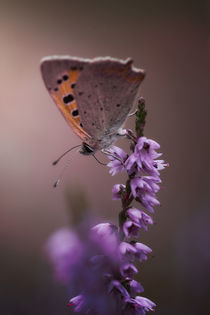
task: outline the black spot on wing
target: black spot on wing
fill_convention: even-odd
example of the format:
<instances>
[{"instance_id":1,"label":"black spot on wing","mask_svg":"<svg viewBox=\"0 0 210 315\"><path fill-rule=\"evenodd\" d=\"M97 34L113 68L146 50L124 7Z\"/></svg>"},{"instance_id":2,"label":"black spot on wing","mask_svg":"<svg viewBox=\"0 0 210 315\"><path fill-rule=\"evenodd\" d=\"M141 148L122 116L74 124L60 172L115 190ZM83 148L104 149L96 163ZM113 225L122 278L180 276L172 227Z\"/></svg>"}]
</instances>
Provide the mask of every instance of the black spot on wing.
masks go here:
<instances>
[{"instance_id":1,"label":"black spot on wing","mask_svg":"<svg viewBox=\"0 0 210 315\"><path fill-rule=\"evenodd\" d=\"M57 84L61 84L62 82L61 78L60 80L59 78L57 81Z\"/></svg>"},{"instance_id":2,"label":"black spot on wing","mask_svg":"<svg viewBox=\"0 0 210 315\"><path fill-rule=\"evenodd\" d=\"M63 102L66 104L68 104L74 100L74 98L72 94L69 94L63 97Z\"/></svg>"},{"instance_id":3,"label":"black spot on wing","mask_svg":"<svg viewBox=\"0 0 210 315\"><path fill-rule=\"evenodd\" d=\"M74 87L75 89L76 83L72 83L71 86L72 90Z\"/></svg>"},{"instance_id":4,"label":"black spot on wing","mask_svg":"<svg viewBox=\"0 0 210 315\"><path fill-rule=\"evenodd\" d=\"M79 113L78 109L76 109L72 111L72 115L73 117L77 117L79 114Z\"/></svg>"},{"instance_id":5,"label":"black spot on wing","mask_svg":"<svg viewBox=\"0 0 210 315\"><path fill-rule=\"evenodd\" d=\"M66 81L70 78L69 77L68 75L63 75L63 80Z\"/></svg>"}]
</instances>

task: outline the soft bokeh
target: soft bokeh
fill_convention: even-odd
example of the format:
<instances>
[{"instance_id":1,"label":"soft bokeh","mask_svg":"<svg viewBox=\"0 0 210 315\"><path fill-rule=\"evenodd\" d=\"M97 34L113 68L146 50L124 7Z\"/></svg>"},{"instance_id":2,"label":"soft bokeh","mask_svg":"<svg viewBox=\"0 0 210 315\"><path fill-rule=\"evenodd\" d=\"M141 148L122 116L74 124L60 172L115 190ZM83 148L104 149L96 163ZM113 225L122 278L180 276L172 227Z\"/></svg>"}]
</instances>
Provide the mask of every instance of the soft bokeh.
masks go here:
<instances>
[{"instance_id":1,"label":"soft bokeh","mask_svg":"<svg viewBox=\"0 0 210 315\"><path fill-rule=\"evenodd\" d=\"M56 167L51 167L51 162L67 149L81 142L70 129L48 95L40 76L39 61L44 55L66 54L83 57L110 56L122 58L133 57L136 66L146 70L147 76L142 85L141 94L146 100L148 115L145 135L159 142L165 158L171 165L162 175L163 186L159 196L162 206L156 209L155 220L158 223L141 236L141 241L153 248L154 257L143 266L140 273L141 281L145 289L145 295L150 298L158 305L156 314L203 315L209 312L208 304L210 285L210 235L209 230L210 212L209 183L210 169L208 160L210 151L209 130L210 107L209 100L209 1L144 1L140 0L126 1L81 1L6 1L0 1L0 77L1 85L0 104L1 172L0 185L0 244L1 248L0 295L0 313L6 315L51 314L55 315L70 314L70 310L66 307L68 292L53 279L51 270L43 253L43 247L50 234L64 226L77 224L87 210L96 215L99 222L116 221L120 206L120 202L111 200L112 185L123 182L123 176L110 177L107 168L100 165L92 158L73 154L71 163L60 186L56 190L51 187L65 164L65 160ZM120 145L126 150L126 140L119 140ZM132 117L127 123L130 128L134 125ZM99 152L98 157L105 161Z\"/></svg>"}]
</instances>

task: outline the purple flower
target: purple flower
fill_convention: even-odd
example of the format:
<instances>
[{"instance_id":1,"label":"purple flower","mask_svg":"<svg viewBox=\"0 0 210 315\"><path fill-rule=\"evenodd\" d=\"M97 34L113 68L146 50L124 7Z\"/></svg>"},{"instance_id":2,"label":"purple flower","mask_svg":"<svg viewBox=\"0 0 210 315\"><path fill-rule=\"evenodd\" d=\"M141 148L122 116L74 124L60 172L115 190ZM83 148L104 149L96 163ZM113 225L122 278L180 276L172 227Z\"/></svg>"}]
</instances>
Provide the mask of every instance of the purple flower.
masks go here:
<instances>
[{"instance_id":1,"label":"purple flower","mask_svg":"<svg viewBox=\"0 0 210 315\"><path fill-rule=\"evenodd\" d=\"M114 254L116 251L118 247L119 242L118 237L118 229L114 224L106 223L102 223L95 226L91 229L91 240L97 244L102 248L104 252L110 254Z\"/></svg>"},{"instance_id":2,"label":"purple flower","mask_svg":"<svg viewBox=\"0 0 210 315\"><path fill-rule=\"evenodd\" d=\"M74 266L81 260L83 250L83 246L76 233L72 230L68 228L62 228L54 233L49 239L46 244L46 252L53 266L54 272L56 279L66 284L70 281L73 276L73 272Z\"/></svg>"},{"instance_id":3,"label":"purple flower","mask_svg":"<svg viewBox=\"0 0 210 315\"><path fill-rule=\"evenodd\" d=\"M108 293L112 293L113 295L113 292L116 296L116 294L120 294L123 299L124 299L129 297L129 293L128 292L122 284L118 281L116 280L114 280L110 282L108 290Z\"/></svg>"},{"instance_id":4,"label":"purple flower","mask_svg":"<svg viewBox=\"0 0 210 315\"><path fill-rule=\"evenodd\" d=\"M130 298L126 299L126 302L124 312L121 314L126 315L145 315L146 313L145 314L145 309L141 306L140 305L135 299L136 298Z\"/></svg>"},{"instance_id":5,"label":"purple flower","mask_svg":"<svg viewBox=\"0 0 210 315\"><path fill-rule=\"evenodd\" d=\"M135 152L142 153L140 154L147 155L145 154L152 156L150 157L154 159L160 156L161 154L158 153L154 150L160 149L160 145L155 141L150 139L148 139L145 137L140 137L135 147Z\"/></svg>"},{"instance_id":6,"label":"purple flower","mask_svg":"<svg viewBox=\"0 0 210 315\"><path fill-rule=\"evenodd\" d=\"M144 244L139 242L135 242L133 245L136 250L135 256L138 261L141 262L144 260L147 260L147 255L151 253L152 251L152 249Z\"/></svg>"},{"instance_id":7,"label":"purple flower","mask_svg":"<svg viewBox=\"0 0 210 315\"><path fill-rule=\"evenodd\" d=\"M137 173L138 169L142 169L142 164L141 159L139 154L135 153L134 153L132 154L131 154L125 162L125 166L127 170L129 175L134 174L132 173Z\"/></svg>"},{"instance_id":8,"label":"purple flower","mask_svg":"<svg viewBox=\"0 0 210 315\"><path fill-rule=\"evenodd\" d=\"M160 203L156 198L155 194L152 194L146 193L141 196L141 202L144 207L149 211L153 213L154 211L154 206L159 205L160 205Z\"/></svg>"},{"instance_id":9,"label":"purple flower","mask_svg":"<svg viewBox=\"0 0 210 315\"><path fill-rule=\"evenodd\" d=\"M139 294L143 292L144 290L144 289L140 283L135 280L130 280L129 284L130 286L131 297L132 296L136 296L136 294Z\"/></svg>"},{"instance_id":10,"label":"purple flower","mask_svg":"<svg viewBox=\"0 0 210 315\"><path fill-rule=\"evenodd\" d=\"M84 308L85 300L84 296L81 294L71 299L70 300L68 305L66 306L74 306L74 308L75 312L79 312Z\"/></svg>"},{"instance_id":11,"label":"purple flower","mask_svg":"<svg viewBox=\"0 0 210 315\"><path fill-rule=\"evenodd\" d=\"M122 314L137 315L146 315L144 314L148 311L154 311L154 309L156 305L150 300L144 297L140 296L136 296L135 298L128 298L126 302L127 302L126 308L126 312Z\"/></svg>"},{"instance_id":12,"label":"purple flower","mask_svg":"<svg viewBox=\"0 0 210 315\"><path fill-rule=\"evenodd\" d=\"M144 311L154 311L154 309L156 305L156 304L147 298L140 296L136 296L135 299L135 301L139 308L140 307L144 309Z\"/></svg>"},{"instance_id":13,"label":"purple flower","mask_svg":"<svg viewBox=\"0 0 210 315\"><path fill-rule=\"evenodd\" d=\"M121 199L121 196L122 194L125 190L125 185L121 184L117 184L113 186L112 193L113 193L112 198L113 200L117 200Z\"/></svg>"},{"instance_id":14,"label":"purple flower","mask_svg":"<svg viewBox=\"0 0 210 315\"><path fill-rule=\"evenodd\" d=\"M162 168L157 167L158 162L154 160L162 155L161 153L157 153L155 150L160 148L159 144L156 142L145 137L140 137L135 147L134 152L134 153L129 156L125 163L126 168L129 174L133 174L133 173L137 174L138 172L143 173L147 173L151 175L159 175L158 170ZM160 160L163 168L163 162L165 161Z\"/></svg>"},{"instance_id":15,"label":"purple flower","mask_svg":"<svg viewBox=\"0 0 210 315\"><path fill-rule=\"evenodd\" d=\"M153 221L151 217L144 212L138 209L134 208L131 208L127 210L127 214L130 219L134 222L141 226L144 230L147 230L148 228L148 224L153 224Z\"/></svg>"},{"instance_id":16,"label":"purple flower","mask_svg":"<svg viewBox=\"0 0 210 315\"><path fill-rule=\"evenodd\" d=\"M157 193L160 189L159 185L157 185L157 183L161 183L161 181L159 177L151 176L143 176L144 181L148 183L148 184L151 188L153 193Z\"/></svg>"},{"instance_id":17,"label":"purple flower","mask_svg":"<svg viewBox=\"0 0 210 315\"><path fill-rule=\"evenodd\" d=\"M134 274L138 273L138 269L131 263L127 262L128 263L123 264L120 268L121 273L123 277L126 277L131 278L135 275Z\"/></svg>"},{"instance_id":18,"label":"purple flower","mask_svg":"<svg viewBox=\"0 0 210 315\"><path fill-rule=\"evenodd\" d=\"M117 235L118 231L114 225L107 223L103 223L97 225L91 229L90 236L86 238L87 242L83 247L83 254L81 258L81 262L74 266L74 282L71 282L71 285L76 284L75 289L77 293L80 287L81 293L70 299L69 306L73 306L75 312L82 312L82 314L100 314L104 315L108 314L112 315L121 314L127 315L127 305L129 300L134 300L133 298L136 294L140 294L143 290L142 286L137 281L133 280L133 277L138 271L134 264L128 261L131 257L133 261L133 258L147 251L147 247L144 247L143 244L137 243L131 244L124 242L119 243ZM137 304L133 303L135 313L130 309L131 314L136 314L135 306L140 303L137 300ZM115 250L107 250L108 243L110 247L114 247ZM97 253L100 248L100 255L94 255L95 250ZM112 237L114 237L114 242L118 241L117 246L113 243ZM117 255L116 249L121 255Z\"/></svg>"},{"instance_id":19,"label":"purple flower","mask_svg":"<svg viewBox=\"0 0 210 315\"><path fill-rule=\"evenodd\" d=\"M135 198L139 198L143 206L148 210L152 212L154 212L153 208L154 206L159 204L159 202L155 197L155 193L159 186L156 184L159 180L154 177L144 176L142 177L136 177L132 179L131 178L130 184L132 193L134 197Z\"/></svg>"},{"instance_id":20,"label":"purple flower","mask_svg":"<svg viewBox=\"0 0 210 315\"><path fill-rule=\"evenodd\" d=\"M93 232L97 234L97 236L104 237L104 238L108 235L113 235L111 234L116 233L117 229L117 228L114 224L106 223L102 223L98 224L91 229Z\"/></svg>"},{"instance_id":21,"label":"purple flower","mask_svg":"<svg viewBox=\"0 0 210 315\"><path fill-rule=\"evenodd\" d=\"M109 150L110 154L111 155L107 154L108 158L112 161L108 163L107 166L110 167L110 171L109 171L112 176L113 176L119 172L123 172L125 169L124 163L128 156L122 149L116 146L112 146Z\"/></svg>"},{"instance_id":22,"label":"purple flower","mask_svg":"<svg viewBox=\"0 0 210 315\"><path fill-rule=\"evenodd\" d=\"M131 180L130 184L132 193L135 199L137 197L141 198L142 195L146 192L152 192L152 189L149 183L142 178L144 177L136 177L132 179Z\"/></svg>"},{"instance_id":23,"label":"purple flower","mask_svg":"<svg viewBox=\"0 0 210 315\"><path fill-rule=\"evenodd\" d=\"M137 153L141 152L142 148L143 150L144 144L147 140L147 138L142 136L142 137L139 138L135 147L135 149Z\"/></svg>"},{"instance_id":24,"label":"purple flower","mask_svg":"<svg viewBox=\"0 0 210 315\"><path fill-rule=\"evenodd\" d=\"M154 166L158 169L156 170L163 170L164 168L169 166L169 163L165 163L165 161L163 160L155 160Z\"/></svg>"},{"instance_id":25,"label":"purple flower","mask_svg":"<svg viewBox=\"0 0 210 315\"><path fill-rule=\"evenodd\" d=\"M134 246L129 243L125 242L121 242L119 246L119 252L121 256L122 257L126 258L131 261L133 261L136 253L137 251Z\"/></svg>"},{"instance_id":26,"label":"purple flower","mask_svg":"<svg viewBox=\"0 0 210 315\"><path fill-rule=\"evenodd\" d=\"M128 220L123 224L123 231L126 237L130 237L132 236L137 237L138 235L138 233L141 228L142 227L138 224L132 221Z\"/></svg>"},{"instance_id":27,"label":"purple flower","mask_svg":"<svg viewBox=\"0 0 210 315\"><path fill-rule=\"evenodd\" d=\"M162 155L160 154L162 153L157 153L155 150L160 148L159 144L156 142L145 137L140 137L135 147L134 152L134 153L130 155L126 161L125 166L126 164L126 169L128 170L129 174L133 174L134 169L137 174L137 171L142 172L148 171L151 172L149 173L154 172L158 174L155 168L154 167L154 159Z\"/></svg>"}]
</instances>

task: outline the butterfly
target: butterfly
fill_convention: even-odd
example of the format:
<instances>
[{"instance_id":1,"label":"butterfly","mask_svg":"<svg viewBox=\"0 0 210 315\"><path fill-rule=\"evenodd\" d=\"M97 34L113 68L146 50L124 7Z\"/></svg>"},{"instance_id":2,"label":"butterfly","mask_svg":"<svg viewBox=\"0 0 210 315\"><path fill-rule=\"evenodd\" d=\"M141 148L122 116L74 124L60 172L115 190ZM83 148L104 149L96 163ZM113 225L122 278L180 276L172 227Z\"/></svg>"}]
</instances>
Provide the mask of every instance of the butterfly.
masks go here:
<instances>
[{"instance_id":1,"label":"butterfly","mask_svg":"<svg viewBox=\"0 0 210 315\"><path fill-rule=\"evenodd\" d=\"M145 75L144 71L136 68L132 66L133 61L129 58L125 60L122 60L109 57L102 57L91 59L86 59L68 56L52 56L41 59L41 72L45 85L56 105L70 126L82 141L80 153L87 155L93 154L98 150L102 150L107 148L112 145L120 133L122 127L135 101L138 94L139 87Z\"/></svg>"}]
</instances>

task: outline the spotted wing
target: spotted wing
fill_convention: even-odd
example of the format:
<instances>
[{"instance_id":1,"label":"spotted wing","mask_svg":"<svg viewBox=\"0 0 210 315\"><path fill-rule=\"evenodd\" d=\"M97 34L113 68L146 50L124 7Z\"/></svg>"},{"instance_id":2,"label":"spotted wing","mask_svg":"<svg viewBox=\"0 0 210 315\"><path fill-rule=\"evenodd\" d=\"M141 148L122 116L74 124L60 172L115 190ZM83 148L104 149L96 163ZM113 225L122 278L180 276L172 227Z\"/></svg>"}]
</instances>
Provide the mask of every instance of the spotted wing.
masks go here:
<instances>
[{"instance_id":1,"label":"spotted wing","mask_svg":"<svg viewBox=\"0 0 210 315\"><path fill-rule=\"evenodd\" d=\"M144 77L144 70L133 68L131 59L123 60L106 57L103 58L96 58L89 61L84 68L78 80L78 83L75 92L76 99L78 100L78 108L80 113L80 117L84 128L89 134L99 142L106 142L110 135L116 134L125 121L133 105L138 94L139 87Z\"/></svg>"},{"instance_id":2,"label":"spotted wing","mask_svg":"<svg viewBox=\"0 0 210 315\"><path fill-rule=\"evenodd\" d=\"M41 70L46 87L63 115L76 134L84 141L88 143L95 149L105 147L111 143L109 139L117 134L118 130L124 123L135 101L140 84L144 78L144 74L143 70L132 67L132 60L128 59L124 61L108 57L91 59L83 59L67 56L60 57L48 57L43 59L41 65Z\"/></svg>"},{"instance_id":3,"label":"spotted wing","mask_svg":"<svg viewBox=\"0 0 210 315\"><path fill-rule=\"evenodd\" d=\"M78 109L78 105L75 96L75 89L80 75L86 63L73 58L69 59L68 57L48 57L41 60L41 71L44 82L46 87L60 111L68 123L76 134L84 141L88 141L90 138L89 134L85 131L82 125Z\"/></svg>"}]
</instances>

